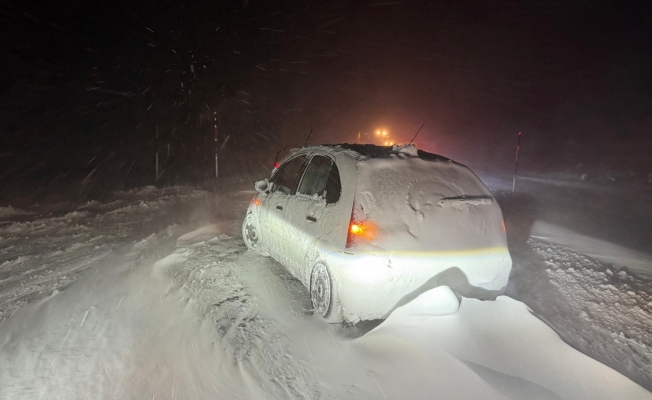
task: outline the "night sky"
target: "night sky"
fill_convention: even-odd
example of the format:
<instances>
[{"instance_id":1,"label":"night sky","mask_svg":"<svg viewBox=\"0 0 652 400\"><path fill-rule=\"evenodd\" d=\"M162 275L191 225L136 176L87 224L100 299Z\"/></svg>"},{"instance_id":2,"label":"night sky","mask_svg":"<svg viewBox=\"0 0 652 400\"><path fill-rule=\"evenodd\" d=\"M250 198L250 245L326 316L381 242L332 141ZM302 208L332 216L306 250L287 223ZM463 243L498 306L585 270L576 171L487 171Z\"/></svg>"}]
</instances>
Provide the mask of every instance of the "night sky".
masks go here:
<instances>
[{"instance_id":1,"label":"night sky","mask_svg":"<svg viewBox=\"0 0 652 400\"><path fill-rule=\"evenodd\" d=\"M213 119L217 117L220 169L223 176L255 179L271 167L276 152L287 145L300 147L312 128L311 143L355 142L357 135L385 129L396 142L408 142L422 123L426 123L416 142L422 147L494 173L510 172L517 132L523 131L522 169L535 173L583 168L588 171L627 170L643 177L652 172L652 77L652 32L649 2L575 2L349 1L117 1L107 2L56 1L43 4L27 1L3 1L0 5L0 129L0 181L5 195L22 192L60 190L84 196L98 196L110 189L149 184L201 183L211 181L215 145ZM155 182L155 153L159 151L162 176Z\"/></svg>"}]
</instances>

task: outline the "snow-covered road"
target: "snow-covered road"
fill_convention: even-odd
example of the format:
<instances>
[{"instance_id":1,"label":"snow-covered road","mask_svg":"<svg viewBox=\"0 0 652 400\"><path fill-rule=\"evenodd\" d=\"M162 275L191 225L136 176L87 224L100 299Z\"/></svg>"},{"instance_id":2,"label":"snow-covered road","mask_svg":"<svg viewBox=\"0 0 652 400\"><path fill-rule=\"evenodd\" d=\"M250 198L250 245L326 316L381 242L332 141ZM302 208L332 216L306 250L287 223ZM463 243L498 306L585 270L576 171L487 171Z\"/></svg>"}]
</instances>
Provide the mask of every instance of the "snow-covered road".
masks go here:
<instances>
[{"instance_id":1,"label":"snow-covered road","mask_svg":"<svg viewBox=\"0 0 652 400\"><path fill-rule=\"evenodd\" d=\"M191 213L205 214L198 200L207 198L206 192L184 187L171 188L159 190L151 186L124 192L117 192L106 202L92 201L79 205L68 202L32 205L23 209L10 206L0 207L0 318L5 318L23 304L42 297L77 280L80 274L97 263L117 248L137 239L141 239L176 221L189 220Z\"/></svg>"},{"instance_id":2,"label":"snow-covered road","mask_svg":"<svg viewBox=\"0 0 652 400\"><path fill-rule=\"evenodd\" d=\"M307 290L275 261L247 251L239 238L239 215L247 194L220 198L218 217L191 229L170 217L151 235L141 232L142 241L128 243L138 229L113 240L113 248L102 257L88 257L71 280L46 279L28 301L16 296L5 298L5 317L0 324L0 398L22 399L43 398L250 399L257 398L325 399L510 398L547 399L652 398L650 393L624 376L567 345L550 327L533 315L525 304L505 296L492 303L463 299L456 313L448 314L459 305L441 288L426 293L394 312L387 320L348 326L328 325L312 314ZM84 248L77 256L58 260L56 250L34 254L52 270L49 276L55 276L94 248ZM544 279L526 268L518 268L512 293L519 298L531 278ZM152 215L132 214L128 220L154 221L163 208L149 207ZM83 226L98 218L104 220L111 211L82 217ZM111 233L123 225L106 222L101 229ZM13 293L19 279L2 285L6 293ZM37 218L29 223L48 227L51 219ZM151 192L144 204L161 204ZM197 197L194 205L203 210L207 205ZM79 239L72 233L67 244L72 247ZM4 263L0 269L12 268L12 277L18 266ZM532 300L539 306L545 303L542 295ZM3 230L17 227L17 221L3 226ZM550 270L569 272L565 265ZM530 242L535 251L547 251ZM12 247L1 247L7 255Z\"/></svg>"},{"instance_id":3,"label":"snow-covered road","mask_svg":"<svg viewBox=\"0 0 652 400\"><path fill-rule=\"evenodd\" d=\"M510 198L509 205L518 212L520 219L529 222L518 228L526 231L523 236L531 236L541 241L558 244L575 250L601 261L623 267L642 275L652 276L652 191L652 187L648 186L632 187L612 185L603 185L591 182L564 180L549 178L520 177L518 181L518 189L514 196L518 204ZM481 179L501 198L511 196L512 176L484 174Z\"/></svg>"}]
</instances>

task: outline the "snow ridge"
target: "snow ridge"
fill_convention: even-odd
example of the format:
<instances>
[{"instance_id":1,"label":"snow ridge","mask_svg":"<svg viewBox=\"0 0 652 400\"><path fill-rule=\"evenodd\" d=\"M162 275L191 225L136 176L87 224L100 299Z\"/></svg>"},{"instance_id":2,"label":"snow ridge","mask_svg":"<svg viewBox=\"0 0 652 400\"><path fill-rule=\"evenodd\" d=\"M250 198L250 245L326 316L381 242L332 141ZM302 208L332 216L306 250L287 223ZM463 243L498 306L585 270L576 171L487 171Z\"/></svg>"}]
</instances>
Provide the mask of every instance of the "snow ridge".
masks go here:
<instances>
[{"instance_id":1,"label":"snow ridge","mask_svg":"<svg viewBox=\"0 0 652 400\"><path fill-rule=\"evenodd\" d=\"M526 246L511 250L514 260L514 272L507 294L526 303L555 329L565 341L586 354L617 370L648 389L652 390L652 296L650 292L652 279L633 274L625 268L620 268L591 258L562 246L529 238Z\"/></svg>"}]
</instances>

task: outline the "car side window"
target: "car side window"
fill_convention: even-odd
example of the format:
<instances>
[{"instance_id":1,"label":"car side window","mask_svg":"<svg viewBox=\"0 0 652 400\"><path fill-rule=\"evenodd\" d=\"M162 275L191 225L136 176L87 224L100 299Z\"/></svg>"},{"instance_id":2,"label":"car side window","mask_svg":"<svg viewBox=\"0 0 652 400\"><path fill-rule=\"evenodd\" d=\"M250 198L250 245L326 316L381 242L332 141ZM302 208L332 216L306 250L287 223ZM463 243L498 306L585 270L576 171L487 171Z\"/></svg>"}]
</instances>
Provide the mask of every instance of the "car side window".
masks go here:
<instances>
[{"instance_id":1,"label":"car side window","mask_svg":"<svg viewBox=\"0 0 652 400\"><path fill-rule=\"evenodd\" d=\"M309 196L315 196L325 198L328 204L335 203L338 201L341 194L341 188L339 172L335 163L330 158L323 156L315 155L311 160L307 167L297 192Z\"/></svg>"},{"instance_id":2,"label":"car side window","mask_svg":"<svg viewBox=\"0 0 652 400\"><path fill-rule=\"evenodd\" d=\"M331 204L336 203L339 201L341 194L341 184L339 171L336 164L333 161L326 186L326 200L327 204Z\"/></svg>"},{"instance_id":3,"label":"car side window","mask_svg":"<svg viewBox=\"0 0 652 400\"><path fill-rule=\"evenodd\" d=\"M324 197L328 178L331 168L332 161L330 158L318 155L314 155L307 167L297 192L309 196L313 196Z\"/></svg>"},{"instance_id":4,"label":"car side window","mask_svg":"<svg viewBox=\"0 0 652 400\"><path fill-rule=\"evenodd\" d=\"M306 156L302 155L289 160L279 167L279 168L270 180L270 181L274 183L272 190L273 192L278 191L290 195L294 194L301 176L305 167Z\"/></svg>"}]
</instances>

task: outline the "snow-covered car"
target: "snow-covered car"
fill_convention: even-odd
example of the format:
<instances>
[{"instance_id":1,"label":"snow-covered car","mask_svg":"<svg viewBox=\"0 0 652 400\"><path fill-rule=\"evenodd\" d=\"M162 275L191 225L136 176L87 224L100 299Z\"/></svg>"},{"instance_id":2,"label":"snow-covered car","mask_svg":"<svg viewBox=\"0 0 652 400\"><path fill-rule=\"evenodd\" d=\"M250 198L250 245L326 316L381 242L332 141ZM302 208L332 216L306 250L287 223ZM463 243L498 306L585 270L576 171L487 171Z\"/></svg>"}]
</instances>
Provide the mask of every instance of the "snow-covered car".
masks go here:
<instances>
[{"instance_id":1,"label":"snow-covered car","mask_svg":"<svg viewBox=\"0 0 652 400\"><path fill-rule=\"evenodd\" d=\"M425 291L446 284L461 296L485 299L493 299L504 292L512 266L501 209L487 188L469 168L444 157L419 150L414 145L388 146L342 144L338 145L308 146L294 151L272 170L271 178L255 182L256 194L247 211L243 225L243 239L249 249L270 255L284 266L309 289L314 310L332 323L384 318L395 308L408 302Z\"/></svg>"}]
</instances>

